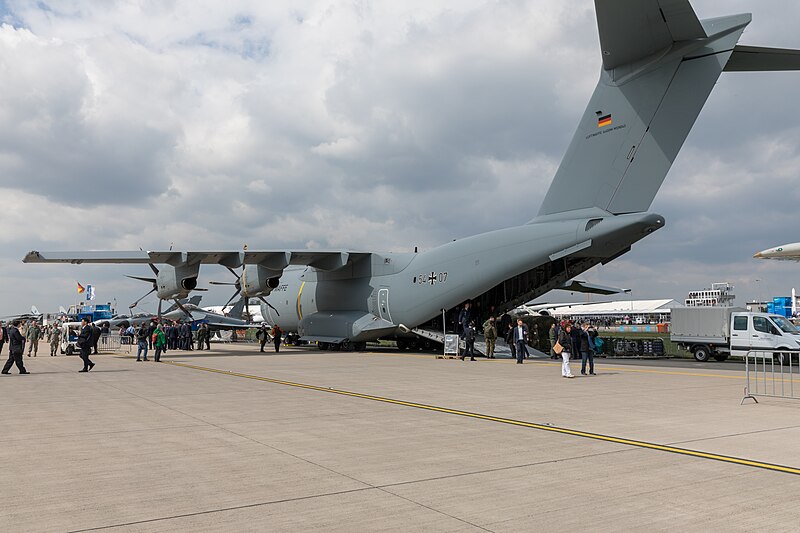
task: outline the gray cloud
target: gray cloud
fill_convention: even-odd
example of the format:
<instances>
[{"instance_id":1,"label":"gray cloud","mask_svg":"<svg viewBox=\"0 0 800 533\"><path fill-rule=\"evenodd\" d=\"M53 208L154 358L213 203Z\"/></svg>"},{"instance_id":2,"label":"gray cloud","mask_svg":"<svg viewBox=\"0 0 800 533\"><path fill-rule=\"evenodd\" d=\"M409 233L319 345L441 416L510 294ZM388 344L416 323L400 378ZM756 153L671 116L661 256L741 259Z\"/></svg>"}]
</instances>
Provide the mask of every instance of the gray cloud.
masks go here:
<instances>
[{"instance_id":1,"label":"gray cloud","mask_svg":"<svg viewBox=\"0 0 800 533\"><path fill-rule=\"evenodd\" d=\"M597 80L600 62L592 3L522 0L498 3L481 0L387 3L327 1L299 7L288 3L225 2L200 8L188 0L157 4L74 2L63 4L7 0L0 37L0 192L5 201L0 213L0 315L26 309L32 303L51 309L74 299L74 280L97 284L101 300L115 295L123 306L148 289L121 276L139 267L21 265L18 260L30 249L209 248L338 247L399 250L432 247L454 238L526 222L535 214ZM683 297L688 290L716 281L734 281L743 297L789 293L792 265L752 261L754 251L795 240L800 111L792 105L799 74L724 74L652 207L667 218L667 227L634 247L630 254L585 276L598 282L633 287L635 297ZM788 2L694 0L701 17L753 10L755 19L742 41L748 44L799 47L794 26L800 7ZM227 279L225 271L209 268L202 279ZM214 289L205 300L225 301L229 293Z\"/></svg>"}]
</instances>

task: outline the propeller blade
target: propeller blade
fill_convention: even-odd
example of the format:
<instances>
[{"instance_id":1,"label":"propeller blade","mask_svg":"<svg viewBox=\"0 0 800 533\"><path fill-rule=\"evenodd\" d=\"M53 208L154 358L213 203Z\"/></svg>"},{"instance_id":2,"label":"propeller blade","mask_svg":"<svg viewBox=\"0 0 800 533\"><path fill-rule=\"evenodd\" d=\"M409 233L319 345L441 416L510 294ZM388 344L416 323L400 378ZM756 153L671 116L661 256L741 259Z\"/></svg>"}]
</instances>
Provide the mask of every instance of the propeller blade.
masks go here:
<instances>
[{"instance_id":1,"label":"propeller blade","mask_svg":"<svg viewBox=\"0 0 800 533\"><path fill-rule=\"evenodd\" d=\"M193 317L191 314L178 299L174 300L175 303L180 309L185 314L191 319L193 319Z\"/></svg>"},{"instance_id":2,"label":"propeller blade","mask_svg":"<svg viewBox=\"0 0 800 533\"><path fill-rule=\"evenodd\" d=\"M239 295L239 291L238 289L223 307L223 310L228 307L233 300Z\"/></svg>"},{"instance_id":3,"label":"propeller blade","mask_svg":"<svg viewBox=\"0 0 800 533\"><path fill-rule=\"evenodd\" d=\"M275 311L276 315L279 316L281 316L280 315L277 309L271 304L263 297L259 297L260 300L270 308Z\"/></svg>"},{"instance_id":4,"label":"propeller blade","mask_svg":"<svg viewBox=\"0 0 800 533\"><path fill-rule=\"evenodd\" d=\"M246 297L245 295L245 312L247 315L247 320L248 322L252 322L251 316L249 310L249 297Z\"/></svg>"},{"instance_id":5,"label":"propeller blade","mask_svg":"<svg viewBox=\"0 0 800 533\"><path fill-rule=\"evenodd\" d=\"M155 283L157 279L151 278L140 277L138 276L126 275L126 277L137 280L150 283Z\"/></svg>"},{"instance_id":6,"label":"propeller blade","mask_svg":"<svg viewBox=\"0 0 800 533\"><path fill-rule=\"evenodd\" d=\"M212 285L216 285L235 286L236 284L236 282L225 282L209 281L208 283ZM198 289L193 289L196 290L200 290Z\"/></svg>"},{"instance_id":7,"label":"propeller blade","mask_svg":"<svg viewBox=\"0 0 800 533\"><path fill-rule=\"evenodd\" d=\"M207 291L210 289L204 288L196 288L191 290L195 291Z\"/></svg>"},{"instance_id":8,"label":"propeller blade","mask_svg":"<svg viewBox=\"0 0 800 533\"><path fill-rule=\"evenodd\" d=\"M226 267L237 279L238 280L240 276L235 270L229 267Z\"/></svg>"},{"instance_id":9,"label":"propeller blade","mask_svg":"<svg viewBox=\"0 0 800 533\"><path fill-rule=\"evenodd\" d=\"M138 299L132 304L129 307L129 309L132 309L137 306L140 301L151 294L156 291L155 287L152 289L147 293Z\"/></svg>"},{"instance_id":10,"label":"propeller blade","mask_svg":"<svg viewBox=\"0 0 800 533\"><path fill-rule=\"evenodd\" d=\"M152 264L152 263L148 263L148 265L154 273L155 273L157 277L159 273L158 269Z\"/></svg>"},{"instance_id":11,"label":"propeller blade","mask_svg":"<svg viewBox=\"0 0 800 533\"><path fill-rule=\"evenodd\" d=\"M161 299L159 299L157 313L157 317L159 322L160 322L162 314L162 306L163 300Z\"/></svg>"}]
</instances>

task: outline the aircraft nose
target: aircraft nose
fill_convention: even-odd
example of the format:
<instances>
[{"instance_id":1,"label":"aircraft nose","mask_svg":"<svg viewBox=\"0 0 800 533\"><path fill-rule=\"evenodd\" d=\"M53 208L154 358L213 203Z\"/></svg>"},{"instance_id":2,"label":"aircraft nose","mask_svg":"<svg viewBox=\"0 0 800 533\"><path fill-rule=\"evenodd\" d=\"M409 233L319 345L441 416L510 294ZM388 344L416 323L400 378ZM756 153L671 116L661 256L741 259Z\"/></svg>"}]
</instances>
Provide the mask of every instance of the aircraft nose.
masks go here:
<instances>
[{"instance_id":1,"label":"aircraft nose","mask_svg":"<svg viewBox=\"0 0 800 533\"><path fill-rule=\"evenodd\" d=\"M762 252L758 252L752 257L757 258L763 258Z\"/></svg>"}]
</instances>

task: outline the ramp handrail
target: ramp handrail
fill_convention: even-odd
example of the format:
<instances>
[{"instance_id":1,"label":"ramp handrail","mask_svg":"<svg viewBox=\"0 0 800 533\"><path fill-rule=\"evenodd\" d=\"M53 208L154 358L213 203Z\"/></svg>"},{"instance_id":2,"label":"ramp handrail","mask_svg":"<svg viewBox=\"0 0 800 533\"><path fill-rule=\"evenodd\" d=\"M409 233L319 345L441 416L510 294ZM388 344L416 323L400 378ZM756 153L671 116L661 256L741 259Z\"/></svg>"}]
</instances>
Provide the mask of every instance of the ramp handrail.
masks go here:
<instances>
[{"instance_id":1,"label":"ramp handrail","mask_svg":"<svg viewBox=\"0 0 800 533\"><path fill-rule=\"evenodd\" d=\"M800 359L800 350L749 350L745 356L745 377L746 381L742 403L749 398L758 403L757 397L766 397L800 399L800 380L798 383L798 390L794 389L795 376L800 379L800 367L797 363Z\"/></svg>"}]
</instances>

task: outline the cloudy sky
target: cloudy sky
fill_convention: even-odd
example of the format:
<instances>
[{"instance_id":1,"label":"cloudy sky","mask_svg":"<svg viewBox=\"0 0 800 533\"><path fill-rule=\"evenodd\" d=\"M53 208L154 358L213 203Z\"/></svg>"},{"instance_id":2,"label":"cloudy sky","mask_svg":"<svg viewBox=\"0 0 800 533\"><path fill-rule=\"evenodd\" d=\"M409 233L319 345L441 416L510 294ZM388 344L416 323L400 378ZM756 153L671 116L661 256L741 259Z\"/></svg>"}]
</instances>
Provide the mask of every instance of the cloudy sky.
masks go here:
<instances>
[{"instance_id":1,"label":"cloudy sky","mask_svg":"<svg viewBox=\"0 0 800 533\"><path fill-rule=\"evenodd\" d=\"M175 249L334 248L403 251L430 248L454 238L524 223L536 212L598 78L600 55L591 0L407 0L399 2L361 0L256 1L64 1L0 0L0 315L26 311L32 303L47 311L75 301L75 282L95 284L100 301L116 299L122 309L149 288L122 275L148 273L145 267L22 265L27 250ZM651 209L667 217L667 227L635 246L629 255L582 277L601 283L631 287L635 298L684 298L687 292L715 281L732 281L741 300L787 294L800 280L800 265L753 261L753 252L800 239L797 211L800 200L800 73L723 75ZM800 48L800 3L788 0L694 0L700 18L750 11L755 17L742 43ZM211 266L201 273L201 282L231 276ZM225 303L228 289L208 292L204 303Z\"/></svg>"}]
</instances>

